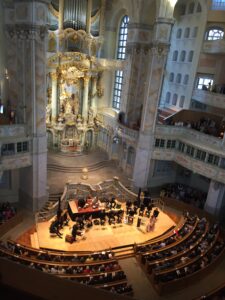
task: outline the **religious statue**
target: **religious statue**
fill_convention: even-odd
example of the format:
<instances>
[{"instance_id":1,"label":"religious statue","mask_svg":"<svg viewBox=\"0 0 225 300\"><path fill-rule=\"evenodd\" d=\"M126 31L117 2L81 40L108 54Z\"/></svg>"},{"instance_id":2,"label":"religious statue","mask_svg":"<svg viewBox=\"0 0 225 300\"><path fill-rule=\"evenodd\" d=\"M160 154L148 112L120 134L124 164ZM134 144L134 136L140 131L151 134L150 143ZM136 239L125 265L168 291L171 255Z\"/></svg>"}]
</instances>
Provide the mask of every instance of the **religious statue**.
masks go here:
<instances>
[{"instance_id":1,"label":"religious statue","mask_svg":"<svg viewBox=\"0 0 225 300\"><path fill-rule=\"evenodd\" d=\"M68 114L72 114L72 107L69 100L67 100L65 104L65 113Z\"/></svg>"},{"instance_id":2,"label":"religious statue","mask_svg":"<svg viewBox=\"0 0 225 300\"><path fill-rule=\"evenodd\" d=\"M47 124L51 123L51 110L52 112L51 108L51 104L49 103L48 103L46 109L46 122Z\"/></svg>"},{"instance_id":3,"label":"religious statue","mask_svg":"<svg viewBox=\"0 0 225 300\"><path fill-rule=\"evenodd\" d=\"M90 106L88 113L88 124L93 124L94 122L94 112L92 108Z\"/></svg>"}]
</instances>

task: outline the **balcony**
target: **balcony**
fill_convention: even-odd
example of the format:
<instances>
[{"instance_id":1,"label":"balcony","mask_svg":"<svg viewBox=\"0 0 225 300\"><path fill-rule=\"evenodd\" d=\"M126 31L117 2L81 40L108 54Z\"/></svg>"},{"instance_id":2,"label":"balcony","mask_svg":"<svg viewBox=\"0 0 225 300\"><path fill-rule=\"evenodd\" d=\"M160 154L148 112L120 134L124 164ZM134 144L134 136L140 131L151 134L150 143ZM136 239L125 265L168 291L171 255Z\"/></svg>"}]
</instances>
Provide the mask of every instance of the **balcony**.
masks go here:
<instances>
[{"instance_id":1,"label":"balcony","mask_svg":"<svg viewBox=\"0 0 225 300\"><path fill-rule=\"evenodd\" d=\"M0 128L0 172L7 170L9 170L26 167L31 165L32 163L31 155L30 150L30 139L26 133L26 126L21 124L14 124L12 125L1 125Z\"/></svg>"},{"instance_id":2,"label":"balcony","mask_svg":"<svg viewBox=\"0 0 225 300\"><path fill-rule=\"evenodd\" d=\"M12 155L2 156L1 155L0 164L0 172L8 170L10 170L27 167L32 165L32 160L30 152L26 152L28 153L17 153Z\"/></svg>"},{"instance_id":3,"label":"balcony","mask_svg":"<svg viewBox=\"0 0 225 300\"><path fill-rule=\"evenodd\" d=\"M223 109L225 109L225 94L215 93L198 89L194 89L192 97L192 99L197 101L206 105L211 105L209 106L217 107Z\"/></svg>"},{"instance_id":4,"label":"balcony","mask_svg":"<svg viewBox=\"0 0 225 300\"><path fill-rule=\"evenodd\" d=\"M9 139L13 137L19 138L20 137L25 137L26 135L26 126L22 124L15 124L13 125L1 125L0 128L0 139L6 138Z\"/></svg>"},{"instance_id":5,"label":"balcony","mask_svg":"<svg viewBox=\"0 0 225 300\"><path fill-rule=\"evenodd\" d=\"M224 39L220 39L218 40L208 41L204 41L203 45L203 49L201 50L205 53L210 54L225 54L225 41Z\"/></svg>"},{"instance_id":6,"label":"balcony","mask_svg":"<svg viewBox=\"0 0 225 300\"><path fill-rule=\"evenodd\" d=\"M120 137L125 140L129 140L128 141L136 143L138 140L139 131L137 130L132 129L126 126L121 124L122 123L118 123L118 133L119 137Z\"/></svg>"},{"instance_id":7,"label":"balcony","mask_svg":"<svg viewBox=\"0 0 225 300\"><path fill-rule=\"evenodd\" d=\"M222 139L206 134L196 130L183 127L168 125L156 125L155 137L162 139L178 140L196 147L205 149L205 150L215 154L216 155L220 155L224 156L225 146Z\"/></svg>"},{"instance_id":8,"label":"balcony","mask_svg":"<svg viewBox=\"0 0 225 300\"><path fill-rule=\"evenodd\" d=\"M225 170L220 168L216 166L210 165L204 162L191 157L183 153L178 152L176 149L171 150L165 149L156 149L156 147L153 153L153 159L158 160L171 160L184 167L194 172L202 175L206 177L222 183L225 184Z\"/></svg>"}]
</instances>

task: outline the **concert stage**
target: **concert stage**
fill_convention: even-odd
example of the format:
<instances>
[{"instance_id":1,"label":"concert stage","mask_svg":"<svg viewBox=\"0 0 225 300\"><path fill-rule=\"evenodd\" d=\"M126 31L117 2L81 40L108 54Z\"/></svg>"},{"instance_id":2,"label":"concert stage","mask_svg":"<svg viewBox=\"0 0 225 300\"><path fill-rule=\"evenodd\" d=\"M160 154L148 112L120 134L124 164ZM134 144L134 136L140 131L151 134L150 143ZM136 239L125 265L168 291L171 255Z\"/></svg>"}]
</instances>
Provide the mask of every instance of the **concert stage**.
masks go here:
<instances>
[{"instance_id":1,"label":"concert stage","mask_svg":"<svg viewBox=\"0 0 225 300\"><path fill-rule=\"evenodd\" d=\"M79 236L77 239L77 241L72 244L65 242L65 237L67 234L71 234L72 227L74 223L71 219L69 225L64 227L61 231L63 235L62 239L56 236L52 237L50 236L49 229L51 222L54 218L46 222L42 222L37 224L37 234L39 246L41 248L48 248L60 250L65 251L99 251L105 249L107 249L129 244L145 242L146 241L157 236L161 235L174 225L176 225L174 221L164 212L160 211L158 218L155 225L154 231L150 232L146 232L146 224L149 220L143 216L142 220L141 225L138 229L137 224L137 216L134 217L134 221L132 225L125 224L124 221L122 224L108 225L108 221L104 226L99 225L95 225L86 232L85 233L85 239ZM121 208L125 210L125 203L123 208Z\"/></svg>"}]
</instances>

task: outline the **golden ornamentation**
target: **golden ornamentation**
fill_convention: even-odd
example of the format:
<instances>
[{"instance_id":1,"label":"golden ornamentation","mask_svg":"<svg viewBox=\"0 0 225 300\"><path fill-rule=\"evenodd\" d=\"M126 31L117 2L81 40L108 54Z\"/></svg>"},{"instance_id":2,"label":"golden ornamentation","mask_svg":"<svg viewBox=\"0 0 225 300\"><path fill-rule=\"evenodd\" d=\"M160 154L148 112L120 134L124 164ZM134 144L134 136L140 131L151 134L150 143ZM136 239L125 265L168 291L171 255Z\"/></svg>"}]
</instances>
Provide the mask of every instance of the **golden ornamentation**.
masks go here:
<instances>
[{"instance_id":1,"label":"golden ornamentation","mask_svg":"<svg viewBox=\"0 0 225 300\"><path fill-rule=\"evenodd\" d=\"M59 18L59 12L56 10L54 8L51 3L50 5L49 3L48 7L51 13L57 18Z\"/></svg>"}]
</instances>

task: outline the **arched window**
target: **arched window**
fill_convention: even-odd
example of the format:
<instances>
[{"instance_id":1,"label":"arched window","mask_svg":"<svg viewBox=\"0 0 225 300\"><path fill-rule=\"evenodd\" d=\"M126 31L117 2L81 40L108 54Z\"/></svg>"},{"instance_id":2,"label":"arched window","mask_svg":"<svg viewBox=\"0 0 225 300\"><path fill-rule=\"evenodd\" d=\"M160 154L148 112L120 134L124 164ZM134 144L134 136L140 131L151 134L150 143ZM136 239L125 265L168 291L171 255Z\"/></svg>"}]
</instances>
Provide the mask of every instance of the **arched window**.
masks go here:
<instances>
[{"instance_id":1,"label":"arched window","mask_svg":"<svg viewBox=\"0 0 225 300\"><path fill-rule=\"evenodd\" d=\"M193 2L191 2L188 7L188 14L193 14L194 13L194 9L195 3Z\"/></svg>"},{"instance_id":2,"label":"arched window","mask_svg":"<svg viewBox=\"0 0 225 300\"><path fill-rule=\"evenodd\" d=\"M135 156L135 150L134 148L130 146L128 149L127 162L128 165L133 166L134 166Z\"/></svg>"},{"instance_id":3,"label":"arched window","mask_svg":"<svg viewBox=\"0 0 225 300\"><path fill-rule=\"evenodd\" d=\"M190 34L190 29L188 26L186 29L185 27L184 38L189 38Z\"/></svg>"},{"instance_id":4,"label":"arched window","mask_svg":"<svg viewBox=\"0 0 225 300\"><path fill-rule=\"evenodd\" d=\"M186 51L183 50L180 55L180 61L183 62L185 61L186 55Z\"/></svg>"},{"instance_id":5,"label":"arched window","mask_svg":"<svg viewBox=\"0 0 225 300\"><path fill-rule=\"evenodd\" d=\"M168 92L166 94L166 103L170 103L171 94L172 93Z\"/></svg>"},{"instance_id":6,"label":"arched window","mask_svg":"<svg viewBox=\"0 0 225 300\"><path fill-rule=\"evenodd\" d=\"M125 58L126 52L126 48L128 29L129 18L128 16L124 16L120 24L118 40L117 57L117 59L124 60ZM116 109L120 109L122 91L123 73L124 72L119 70L115 72L114 90L113 97L113 102L112 106Z\"/></svg>"},{"instance_id":7,"label":"arched window","mask_svg":"<svg viewBox=\"0 0 225 300\"><path fill-rule=\"evenodd\" d=\"M199 13L202 11L200 3L198 1L196 12Z\"/></svg>"},{"instance_id":8,"label":"arched window","mask_svg":"<svg viewBox=\"0 0 225 300\"><path fill-rule=\"evenodd\" d=\"M181 82L181 80L182 76L179 72L176 77L176 83L180 84Z\"/></svg>"},{"instance_id":9,"label":"arched window","mask_svg":"<svg viewBox=\"0 0 225 300\"><path fill-rule=\"evenodd\" d=\"M174 93L172 101L172 105L176 106L177 102L178 96L179 95L175 94Z\"/></svg>"},{"instance_id":10,"label":"arched window","mask_svg":"<svg viewBox=\"0 0 225 300\"><path fill-rule=\"evenodd\" d=\"M194 27L192 31L192 38L196 38L197 36L198 31L198 27Z\"/></svg>"},{"instance_id":11,"label":"arched window","mask_svg":"<svg viewBox=\"0 0 225 300\"><path fill-rule=\"evenodd\" d=\"M185 96L182 95L180 98L179 105L180 108L183 108L185 99Z\"/></svg>"},{"instance_id":12,"label":"arched window","mask_svg":"<svg viewBox=\"0 0 225 300\"><path fill-rule=\"evenodd\" d=\"M188 62L192 62L193 58L194 52L195 51L191 50L188 55Z\"/></svg>"},{"instance_id":13,"label":"arched window","mask_svg":"<svg viewBox=\"0 0 225 300\"><path fill-rule=\"evenodd\" d=\"M177 39L180 39L182 35L182 30L180 27L177 31L176 36Z\"/></svg>"},{"instance_id":14,"label":"arched window","mask_svg":"<svg viewBox=\"0 0 225 300\"><path fill-rule=\"evenodd\" d=\"M173 53L172 61L173 59L173 61L177 61L178 56L178 52L176 49Z\"/></svg>"},{"instance_id":15,"label":"arched window","mask_svg":"<svg viewBox=\"0 0 225 300\"><path fill-rule=\"evenodd\" d=\"M169 81L172 82L174 81L174 73L170 73L169 77Z\"/></svg>"},{"instance_id":16,"label":"arched window","mask_svg":"<svg viewBox=\"0 0 225 300\"><path fill-rule=\"evenodd\" d=\"M211 28L211 30L210 28L206 34L206 40L216 40L223 39L224 33L223 29L221 28Z\"/></svg>"},{"instance_id":17,"label":"arched window","mask_svg":"<svg viewBox=\"0 0 225 300\"><path fill-rule=\"evenodd\" d=\"M183 84L187 85L189 80L189 75L187 74L185 74L183 82Z\"/></svg>"}]
</instances>

